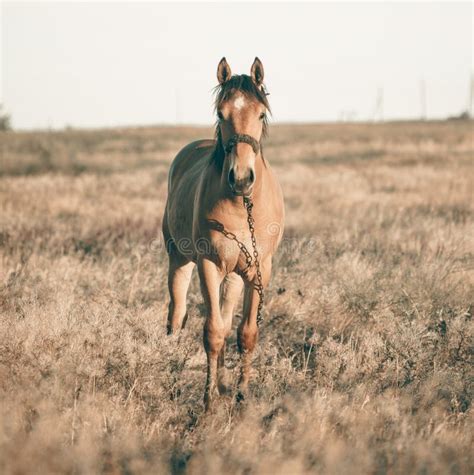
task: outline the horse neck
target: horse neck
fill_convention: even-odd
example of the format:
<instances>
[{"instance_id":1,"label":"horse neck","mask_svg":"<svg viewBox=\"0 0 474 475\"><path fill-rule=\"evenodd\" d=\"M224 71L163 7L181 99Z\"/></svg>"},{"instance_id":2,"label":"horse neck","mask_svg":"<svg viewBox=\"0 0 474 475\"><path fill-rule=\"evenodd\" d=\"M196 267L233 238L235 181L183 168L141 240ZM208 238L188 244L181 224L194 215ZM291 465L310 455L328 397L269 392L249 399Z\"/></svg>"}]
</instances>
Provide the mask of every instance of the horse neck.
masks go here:
<instances>
[{"instance_id":1,"label":"horse neck","mask_svg":"<svg viewBox=\"0 0 474 475\"><path fill-rule=\"evenodd\" d=\"M257 201L262 193L262 189L265 175L267 172L267 167L263 155L262 147L260 150L256 158L255 165L255 182L253 191L252 196L253 201Z\"/></svg>"},{"instance_id":2,"label":"horse neck","mask_svg":"<svg viewBox=\"0 0 474 475\"><path fill-rule=\"evenodd\" d=\"M216 142L215 147L212 154L212 161L216 167L221 174L223 172L225 156L221 133L219 128L217 128L216 135Z\"/></svg>"}]
</instances>

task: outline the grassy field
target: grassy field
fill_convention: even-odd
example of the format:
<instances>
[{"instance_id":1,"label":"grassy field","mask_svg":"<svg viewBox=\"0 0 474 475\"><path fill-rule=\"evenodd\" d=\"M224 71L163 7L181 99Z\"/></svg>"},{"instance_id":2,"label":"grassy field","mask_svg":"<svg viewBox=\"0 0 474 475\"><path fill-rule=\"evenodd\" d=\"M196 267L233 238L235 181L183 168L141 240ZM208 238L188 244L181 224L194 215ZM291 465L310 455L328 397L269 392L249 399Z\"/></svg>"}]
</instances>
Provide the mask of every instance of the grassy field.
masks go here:
<instances>
[{"instance_id":1,"label":"grassy field","mask_svg":"<svg viewBox=\"0 0 474 475\"><path fill-rule=\"evenodd\" d=\"M214 415L204 414L202 400L205 378L205 354L202 346L203 306L196 275L189 293L190 316L186 330L176 337L165 336L167 305L166 275L167 261L159 233L165 197L167 169L177 150L192 139L211 136L211 129L172 127L0 134L0 472L4 474L45 473L299 474L436 473L470 474L474 472L472 394L474 269L473 124L465 121L448 122L273 126L264 151L279 175L285 195L287 219L284 244L275 259L273 280L267 293L264 325L254 363L251 397L245 411L236 411L231 397L222 398ZM236 377L238 360L234 333L229 346L229 369Z\"/></svg>"}]
</instances>

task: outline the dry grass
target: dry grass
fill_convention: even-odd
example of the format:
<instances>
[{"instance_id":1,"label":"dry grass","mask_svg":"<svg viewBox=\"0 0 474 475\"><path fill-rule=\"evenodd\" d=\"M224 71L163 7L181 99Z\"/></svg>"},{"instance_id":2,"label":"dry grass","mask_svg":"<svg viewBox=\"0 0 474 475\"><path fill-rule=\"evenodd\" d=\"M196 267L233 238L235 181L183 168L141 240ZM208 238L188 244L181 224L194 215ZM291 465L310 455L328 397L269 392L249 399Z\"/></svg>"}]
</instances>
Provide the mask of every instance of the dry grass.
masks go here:
<instances>
[{"instance_id":1,"label":"dry grass","mask_svg":"<svg viewBox=\"0 0 474 475\"><path fill-rule=\"evenodd\" d=\"M165 337L166 293L166 257L157 239L165 196L167 167L175 152L187 141L212 133L208 130L167 128L41 133L0 133L0 308L0 473L246 473L298 474L307 473L473 473L472 374L472 307L474 274L472 237L474 233L472 123L460 122L365 125L274 126L265 151L281 178L287 205L286 241L277 257L266 308L266 320L255 359L251 401L243 413L235 412L231 398L223 398L214 416L205 416L202 403L206 359L202 347L202 306L196 278L189 291L190 317L187 329L178 337ZM229 367L235 375L237 360L235 336L230 342Z\"/></svg>"}]
</instances>

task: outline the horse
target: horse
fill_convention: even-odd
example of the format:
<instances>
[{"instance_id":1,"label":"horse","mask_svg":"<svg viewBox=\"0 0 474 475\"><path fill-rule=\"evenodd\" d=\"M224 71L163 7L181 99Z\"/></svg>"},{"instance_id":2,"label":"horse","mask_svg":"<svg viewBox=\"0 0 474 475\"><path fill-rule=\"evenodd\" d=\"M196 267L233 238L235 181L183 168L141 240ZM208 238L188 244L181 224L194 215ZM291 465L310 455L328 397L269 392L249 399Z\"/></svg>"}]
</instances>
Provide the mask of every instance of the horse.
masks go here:
<instances>
[{"instance_id":1,"label":"horse","mask_svg":"<svg viewBox=\"0 0 474 475\"><path fill-rule=\"evenodd\" d=\"M168 177L168 194L162 224L163 235L169 260L168 285L170 298L168 310L167 333L172 334L184 328L187 319L186 298L193 270L197 266L206 311L203 335L203 342L207 357L207 377L204 396L205 410L209 411L218 395L227 391L224 383L226 339L231 331L234 312L244 288L243 316L236 332L241 365L236 395L238 401L244 400L248 392L252 355L257 342L265 288L270 280L273 257L282 238L284 223L284 204L282 191L277 178L263 154L262 141L267 132L268 116L271 112L264 83L263 63L256 57L249 75L233 75L225 57L218 63L215 108L217 116L215 139L194 141L181 149L171 164Z\"/></svg>"}]
</instances>

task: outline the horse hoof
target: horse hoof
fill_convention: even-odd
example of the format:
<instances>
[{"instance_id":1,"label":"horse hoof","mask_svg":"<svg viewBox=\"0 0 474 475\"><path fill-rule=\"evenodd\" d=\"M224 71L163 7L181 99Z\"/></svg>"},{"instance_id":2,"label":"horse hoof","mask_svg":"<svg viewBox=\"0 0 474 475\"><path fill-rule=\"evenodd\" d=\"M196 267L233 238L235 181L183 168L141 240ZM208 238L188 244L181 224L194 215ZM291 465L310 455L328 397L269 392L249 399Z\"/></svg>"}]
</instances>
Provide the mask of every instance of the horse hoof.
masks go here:
<instances>
[{"instance_id":1,"label":"horse hoof","mask_svg":"<svg viewBox=\"0 0 474 475\"><path fill-rule=\"evenodd\" d=\"M178 328L173 328L172 326L168 325L166 329L167 336L175 336L179 335L180 331L180 329Z\"/></svg>"},{"instance_id":2,"label":"horse hoof","mask_svg":"<svg viewBox=\"0 0 474 475\"><path fill-rule=\"evenodd\" d=\"M231 393L231 387L223 382L219 382L218 385L218 387L219 395L223 396Z\"/></svg>"},{"instance_id":3,"label":"horse hoof","mask_svg":"<svg viewBox=\"0 0 474 475\"><path fill-rule=\"evenodd\" d=\"M218 389L219 395L229 395L232 391L232 384L231 375L227 369L223 368L219 370L218 381Z\"/></svg>"},{"instance_id":4,"label":"horse hoof","mask_svg":"<svg viewBox=\"0 0 474 475\"><path fill-rule=\"evenodd\" d=\"M212 412L212 411L214 404L213 399L206 395L205 394L204 400L204 404L205 412L208 413Z\"/></svg>"},{"instance_id":5,"label":"horse hoof","mask_svg":"<svg viewBox=\"0 0 474 475\"><path fill-rule=\"evenodd\" d=\"M246 395L245 392L241 391L238 391L236 395L236 401L239 405L240 404L244 403L246 399Z\"/></svg>"},{"instance_id":6,"label":"horse hoof","mask_svg":"<svg viewBox=\"0 0 474 475\"><path fill-rule=\"evenodd\" d=\"M219 393L216 386L213 390L209 391L206 392L204 396L204 404L206 413L212 412L215 405L215 401L219 398Z\"/></svg>"}]
</instances>

